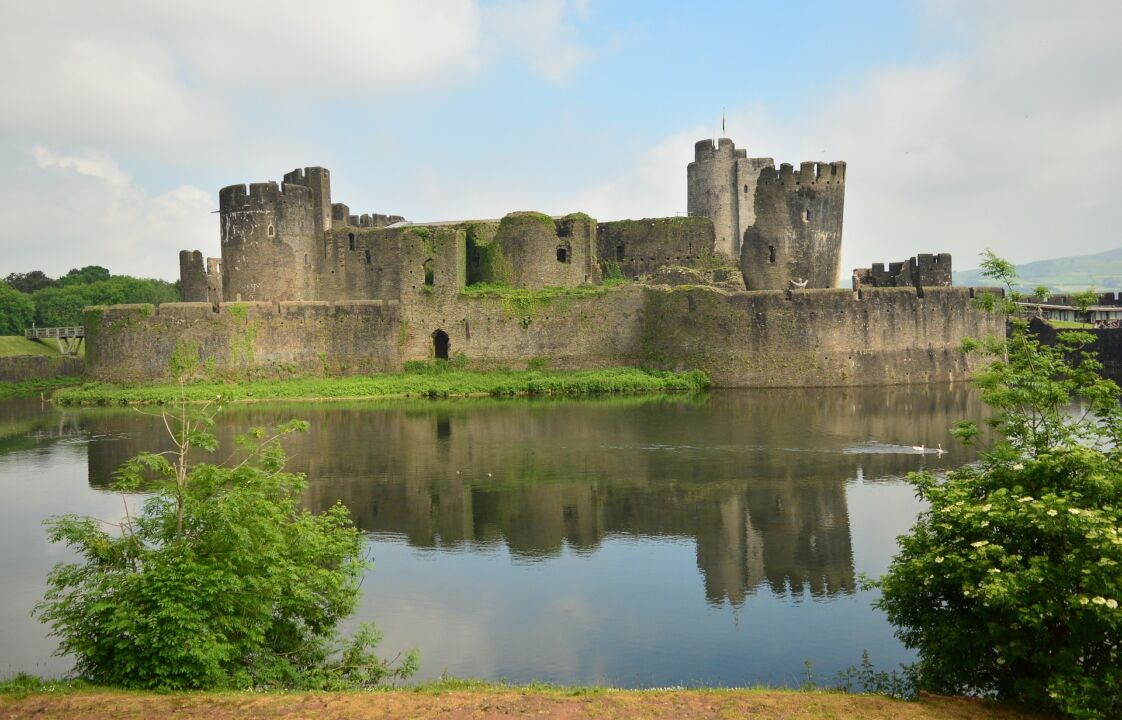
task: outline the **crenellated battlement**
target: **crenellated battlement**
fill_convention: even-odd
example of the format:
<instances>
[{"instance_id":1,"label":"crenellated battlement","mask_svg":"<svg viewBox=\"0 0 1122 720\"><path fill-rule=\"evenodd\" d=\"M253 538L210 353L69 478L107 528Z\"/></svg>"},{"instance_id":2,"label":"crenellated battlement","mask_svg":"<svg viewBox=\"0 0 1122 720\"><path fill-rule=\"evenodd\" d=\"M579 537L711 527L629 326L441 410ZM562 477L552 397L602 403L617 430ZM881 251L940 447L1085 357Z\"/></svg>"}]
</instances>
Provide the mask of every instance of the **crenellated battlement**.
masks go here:
<instances>
[{"instance_id":1,"label":"crenellated battlement","mask_svg":"<svg viewBox=\"0 0 1122 720\"><path fill-rule=\"evenodd\" d=\"M883 288L890 287L913 287L918 289L950 286L952 275L952 256L948 253L920 254L905 261L887 263L887 269L885 263L874 263L868 268L856 268L853 272L852 279L854 291L869 287Z\"/></svg>"},{"instance_id":2,"label":"crenellated battlement","mask_svg":"<svg viewBox=\"0 0 1122 720\"><path fill-rule=\"evenodd\" d=\"M306 185L287 182L278 185L274 180L269 182L257 183L234 185L222 188L219 193L220 213L268 210L272 206L282 203L293 205L305 204L310 206L312 202L312 190Z\"/></svg>"},{"instance_id":3,"label":"crenellated battlement","mask_svg":"<svg viewBox=\"0 0 1122 720\"><path fill-rule=\"evenodd\" d=\"M361 228L379 229L404 220L403 216L374 213L365 213L361 215L351 214L349 206L342 203L336 203L331 206L332 223L336 226L345 226Z\"/></svg>"},{"instance_id":4,"label":"crenellated battlement","mask_svg":"<svg viewBox=\"0 0 1122 720\"><path fill-rule=\"evenodd\" d=\"M791 163L782 163L777 171L773 168L763 168L758 179L761 184L770 183L792 188L803 187L814 187L844 185L846 172L846 163L842 161L829 162L815 161L800 162L799 170L795 170Z\"/></svg>"},{"instance_id":5,"label":"crenellated battlement","mask_svg":"<svg viewBox=\"0 0 1122 720\"><path fill-rule=\"evenodd\" d=\"M715 142L711 139L702 140L695 143L695 162L703 162L710 161L716 158L721 157L728 159L733 159L736 157L746 157L746 150L737 150L733 141L728 138L720 138Z\"/></svg>"}]
</instances>

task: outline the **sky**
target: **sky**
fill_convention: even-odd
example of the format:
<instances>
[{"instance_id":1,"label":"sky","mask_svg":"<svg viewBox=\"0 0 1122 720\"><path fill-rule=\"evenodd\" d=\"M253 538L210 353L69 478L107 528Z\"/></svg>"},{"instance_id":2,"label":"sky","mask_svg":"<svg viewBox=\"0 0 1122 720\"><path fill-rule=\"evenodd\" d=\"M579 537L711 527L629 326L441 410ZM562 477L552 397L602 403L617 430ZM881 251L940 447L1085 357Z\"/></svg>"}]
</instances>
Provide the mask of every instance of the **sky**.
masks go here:
<instances>
[{"instance_id":1,"label":"sky","mask_svg":"<svg viewBox=\"0 0 1122 720\"><path fill-rule=\"evenodd\" d=\"M92 263L122 274L176 279L181 248L219 256L217 189L228 184L276 180L293 168L320 164L332 170L332 198L358 212L400 214L414 221L500 217L509 211L586 212L601 220L666 216L686 212L686 172L695 141L724 134L752 156L788 162L844 160L848 163L842 262L844 280L852 267L904 259L919 252L952 252L956 269L972 268L985 247L1016 263L1121 247L1122 206L1111 183L1122 181L1122 2L1078 0L754 1L570 0L319 0L312 2L101 0L96 3L0 0L0 275L40 269L53 276Z\"/></svg>"}]
</instances>

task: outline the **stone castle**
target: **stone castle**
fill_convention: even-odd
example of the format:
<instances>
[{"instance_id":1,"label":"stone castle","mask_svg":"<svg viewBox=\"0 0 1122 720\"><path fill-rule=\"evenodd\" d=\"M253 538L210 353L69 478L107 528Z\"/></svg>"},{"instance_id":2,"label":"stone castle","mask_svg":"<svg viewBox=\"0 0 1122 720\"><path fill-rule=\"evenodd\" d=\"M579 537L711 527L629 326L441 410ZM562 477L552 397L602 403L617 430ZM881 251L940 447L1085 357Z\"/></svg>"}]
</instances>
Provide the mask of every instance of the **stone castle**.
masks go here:
<instances>
[{"instance_id":1,"label":"stone castle","mask_svg":"<svg viewBox=\"0 0 1122 720\"><path fill-rule=\"evenodd\" d=\"M749 158L728 139L698 141L694 161L687 166L689 216L599 223L580 213L554 219L532 213L513 213L498 221L469 221L413 224L396 215L352 214L348 205L331 202L330 171L316 166L288 172L280 185L274 182L230 186L220 190L221 258L204 258L200 251L179 254L183 300L215 302L383 299L407 301L422 282L434 291L457 291L482 281L526 288L568 287L601 282L606 267L638 280L663 268L740 267L743 284L738 289L775 290L834 287L838 281L846 163L804 162L797 171L787 163L776 169L772 158ZM418 238L447 227L464 235L439 251Z\"/></svg>"},{"instance_id":2,"label":"stone castle","mask_svg":"<svg viewBox=\"0 0 1122 720\"><path fill-rule=\"evenodd\" d=\"M198 251L180 252L182 304L93 308L87 316L90 373L118 380L168 377L168 358L189 355L202 375L348 374L400 369L406 361L457 357L477 368L536 364L566 369L620 365L708 371L716 384L732 386L837 385L955 380L970 373L969 361L956 349L965 335L998 334L997 323L967 303L974 290L950 287L950 256L930 255L854 271L852 289L838 289L846 172L845 162L803 162L799 168L749 156L726 138L699 141L687 170L687 216L599 223L581 212L555 217L533 212L512 212L501 219L413 223L392 214L353 214L347 205L332 202L329 170L317 166L293 170L282 181L228 186L219 192L221 257L206 258Z\"/></svg>"}]
</instances>

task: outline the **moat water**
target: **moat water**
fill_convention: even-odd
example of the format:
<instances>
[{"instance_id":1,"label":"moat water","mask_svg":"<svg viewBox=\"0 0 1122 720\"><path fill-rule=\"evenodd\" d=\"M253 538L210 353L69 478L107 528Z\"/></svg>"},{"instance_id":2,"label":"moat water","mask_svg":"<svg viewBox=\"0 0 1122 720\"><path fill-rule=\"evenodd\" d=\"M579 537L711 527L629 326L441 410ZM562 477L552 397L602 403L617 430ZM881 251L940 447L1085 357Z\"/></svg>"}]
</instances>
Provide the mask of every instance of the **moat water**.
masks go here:
<instances>
[{"instance_id":1,"label":"moat water","mask_svg":"<svg viewBox=\"0 0 1122 720\"><path fill-rule=\"evenodd\" d=\"M383 654L419 647L423 678L450 675L498 680L629 686L800 684L807 661L822 685L868 650L878 668L889 669L912 659L857 578L882 573L920 507L904 477L910 470L954 468L975 458L951 439L948 429L957 419L978 417L983 409L975 391L961 385L887 389L723 391L705 397L547 402L522 401L290 404L239 406L222 414L217 432L227 448L238 431L295 417L310 420L311 430L289 441L290 467L310 477L305 503L316 510L342 500L366 535L374 568L364 580L361 606L353 621L375 620L384 632ZM165 446L162 422L129 410L62 410L24 399L0 403L0 566L0 677L20 671L59 676L72 666L68 659L52 656L55 643L29 614L51 566L72 553L47 543L41 523L47 516L74 512L116 521L123 499L106 488L113 468L136 452ZM920 454L912 446L946 447L944 455Z\"/></svg>"}]
</instances>

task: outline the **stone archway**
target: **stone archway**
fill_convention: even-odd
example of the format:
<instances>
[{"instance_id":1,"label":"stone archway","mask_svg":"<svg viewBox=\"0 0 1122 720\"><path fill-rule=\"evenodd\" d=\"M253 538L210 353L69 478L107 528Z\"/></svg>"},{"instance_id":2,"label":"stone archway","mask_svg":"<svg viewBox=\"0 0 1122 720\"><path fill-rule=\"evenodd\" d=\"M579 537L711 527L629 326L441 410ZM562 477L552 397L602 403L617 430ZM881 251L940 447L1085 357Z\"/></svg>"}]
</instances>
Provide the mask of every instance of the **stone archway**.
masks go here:
<instances>
[{"instance_id":1,"label":"stone archway","mask_svg":"<svg viewBox=\"0 0 1122 720\"><path fill-rule=\"evenodd\" d=\"M449 358L449 350L450 344L448 335L445 331L438 329L432 334L434 353L434 358L446 360Z\"/></svg>"}]
</instances>

